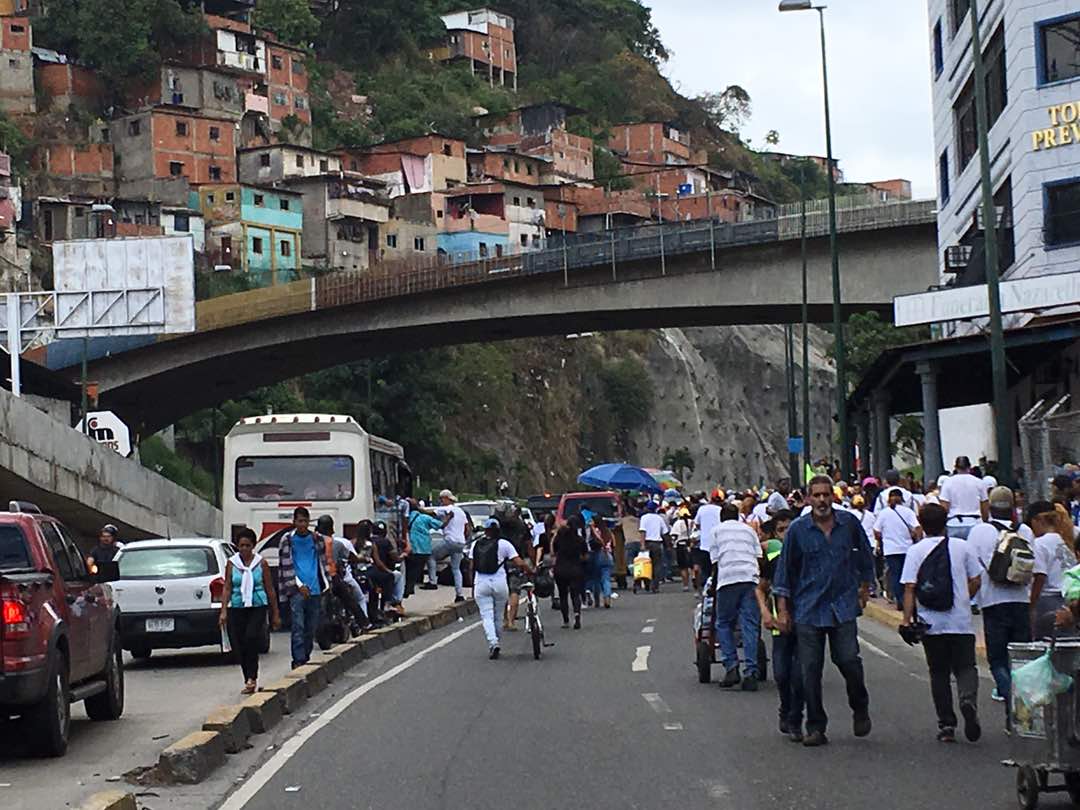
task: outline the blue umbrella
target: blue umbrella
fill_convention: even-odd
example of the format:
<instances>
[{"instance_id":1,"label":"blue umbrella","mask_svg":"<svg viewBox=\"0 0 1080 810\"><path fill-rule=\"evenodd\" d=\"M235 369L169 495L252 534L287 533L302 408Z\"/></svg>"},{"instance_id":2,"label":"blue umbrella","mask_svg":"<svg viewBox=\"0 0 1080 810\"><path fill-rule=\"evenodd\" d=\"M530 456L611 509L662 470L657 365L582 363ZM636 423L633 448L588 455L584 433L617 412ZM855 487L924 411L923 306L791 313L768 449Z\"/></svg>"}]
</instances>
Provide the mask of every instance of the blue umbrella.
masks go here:
<instances>
[{"instance_id":1,"label":"blue umbrella","mask_svg":"<svg viewBox=\"0 0 1080 810\"><path fill-rule=\"evenodd\" d=\"M654 493L659 493L663 490L653 477L642 468L627 464L609 463L596 466L580 474L577 479L579 483L600 488L620 490L633 490Z\"/></svg>"}]
</instances>

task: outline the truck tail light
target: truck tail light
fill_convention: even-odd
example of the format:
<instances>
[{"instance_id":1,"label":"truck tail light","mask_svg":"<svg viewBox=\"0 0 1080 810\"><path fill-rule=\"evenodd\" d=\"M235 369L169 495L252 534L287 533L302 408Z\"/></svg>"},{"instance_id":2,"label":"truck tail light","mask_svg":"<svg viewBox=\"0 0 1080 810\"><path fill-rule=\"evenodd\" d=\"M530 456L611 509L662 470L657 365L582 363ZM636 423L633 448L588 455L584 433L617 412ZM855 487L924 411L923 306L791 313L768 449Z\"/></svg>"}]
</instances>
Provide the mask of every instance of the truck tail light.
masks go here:
<instances>
[{"instance_id":1,"label":"truck tail light","mask_svg":"<svg viewBox=\"0 0 1080 810\"><path fill-rule=\"evenodd\" d=\"M30 630L28 612L25 604L20 600L3 599L2 604L2 619L4 635L10 638L28 635Z\"/></svg>"},{"instance_id":2,"label":"truck tail light","mask_svg":"<svg viewBox=\"0 0 1080 810\"><path fill-rule=\"evenodd\" d=\"M221 603L224 592L225 581L223 577L218 577L210 581L209 586L211 598L211 602Z\"/></svg>"}]
</instances>

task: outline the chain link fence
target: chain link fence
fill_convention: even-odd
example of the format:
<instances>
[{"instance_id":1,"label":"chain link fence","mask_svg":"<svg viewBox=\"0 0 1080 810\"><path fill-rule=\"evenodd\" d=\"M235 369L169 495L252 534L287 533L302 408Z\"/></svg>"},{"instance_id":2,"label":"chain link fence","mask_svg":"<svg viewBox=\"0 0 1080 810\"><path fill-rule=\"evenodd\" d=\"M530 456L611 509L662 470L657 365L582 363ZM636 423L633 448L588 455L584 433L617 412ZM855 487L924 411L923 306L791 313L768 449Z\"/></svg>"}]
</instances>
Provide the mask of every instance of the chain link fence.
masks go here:
<instances>
[{"instance_id":1,"label":"chain link fence","mask_svg":"<svg viewBox=\"0 0 1080 810\"><path fill-rule=\"evenodd\" d=\"M1065 465L1080 463L1080 411L1066 411L1070 397L1066 395L1054 401L1041 400L1019 420L1021 452L1023 460L1027 501L1049 498L1051 493L1051 480L1057 474L1065 470Z\"/></svg>"}]
</instances>

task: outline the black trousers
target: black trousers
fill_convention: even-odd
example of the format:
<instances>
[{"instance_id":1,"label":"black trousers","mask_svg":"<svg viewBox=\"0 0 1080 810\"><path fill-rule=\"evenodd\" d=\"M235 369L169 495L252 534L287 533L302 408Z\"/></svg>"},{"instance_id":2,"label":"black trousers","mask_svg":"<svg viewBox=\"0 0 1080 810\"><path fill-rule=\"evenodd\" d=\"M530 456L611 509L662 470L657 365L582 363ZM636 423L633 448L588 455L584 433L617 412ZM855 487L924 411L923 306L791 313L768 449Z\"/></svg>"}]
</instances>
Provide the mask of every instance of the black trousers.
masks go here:
<instances>
[{"instance_id":1,"label":"black trousers","mask_svg":"<svg viewBox=\"0 0 1080 810\"><path fill-rule=\"evenodd\" d=\"M414 593L415 588L422 580L424 571L426 570L428 561L430 554L420 554L412 553L405 559L405 574L406 578L404 596L408 597Z\"/></svg>"},{"instance_id":2,"label":"black trousers","mask_svg":"<svg viewBox=\"0 0 1080 810\"><path fill-rule=\"evenodd\" d=\"M357 598L356 593L340 576L335 576L331 583L332 591L343 603L355 622L361 626L366 625L366 616Z\"/></svg>"},{"instance_id":3,"label":"black trousers","mask_svg":"<svg viewBox=\"0 0 1080 810\"><path fill-rule=\"evenodd\" d=\"M939 634L924 636L922 642L929 670L932 697L937 715L939 728L957 728L957 719L953 706L951 678L955 676L960 707L977 705L978 676L976 665L974 634Z\"/></svg>"},{"instance_id":4,"label":"black trousers","mask_svg":"<svg viewBox=\"0 0 1080 810\"><path fill-rule=\"evenodd\" d=\"M267 619L267 606L244 608L229 608L227 612L227 626L231 646L238 656L245 681L257 680L259 668L259 652L263 637Z\"/></svg>"},{"instance_id":5,"label":"black trousers","mask_svg":"<svg viewBox=\"0 0 1080 810\"><path fill-rule=\"evenodd\" d=\"M378 569L372 565L368 570L368 576L373 586L369 595L369 608L368 615L373 622L385 604L389 602L393 594L394 578L392 573Z\"/></svg>"},{"instance_id":6,"label":"black trousers","mask_svg":"<svg viewBox=\"0 0 1080 810\"><path fill-rule=\"evenodd\" d=\"M555 580L559 595L560 607L564 623L568 623L570 603L572 600L574 616L581 615L581 600L584 581L584 575L581 569L567 571L555 570Z\"/></svg>"}]
</instances>

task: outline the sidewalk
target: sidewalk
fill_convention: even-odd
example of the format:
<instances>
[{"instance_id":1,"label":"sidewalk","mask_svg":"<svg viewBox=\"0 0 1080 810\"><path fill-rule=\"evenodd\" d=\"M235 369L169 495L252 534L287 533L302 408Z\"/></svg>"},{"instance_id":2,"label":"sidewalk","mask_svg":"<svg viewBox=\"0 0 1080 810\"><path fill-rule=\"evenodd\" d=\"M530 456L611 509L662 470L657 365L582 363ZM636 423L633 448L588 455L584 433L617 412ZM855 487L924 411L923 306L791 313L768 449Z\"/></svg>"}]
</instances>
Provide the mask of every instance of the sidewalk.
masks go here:
<instances>
[{"instance_id":1,"label":"sidewalk","mask_svg":"<svg viewBox=\"0 0 1080 810\"><path fill-rule=\"evenodd\" d=\"M894 603L884 598L876 597L870 600L863 612L864 616L895 630L899 628L903 615L901 611L897 610ZM983 624L980 616L973 616L973 621L976 638L976 654L981 661L986 662L986 651Z\"/></svg>"}]
</instances>

